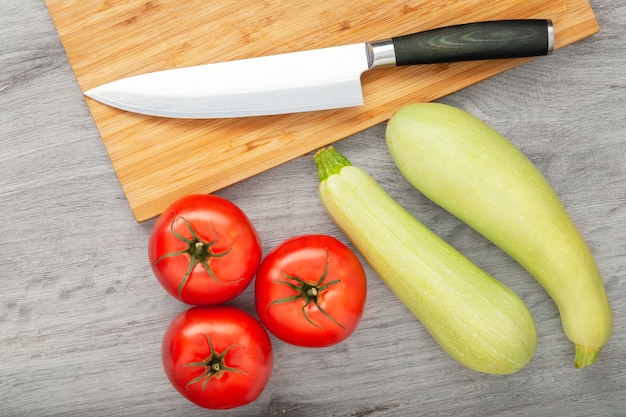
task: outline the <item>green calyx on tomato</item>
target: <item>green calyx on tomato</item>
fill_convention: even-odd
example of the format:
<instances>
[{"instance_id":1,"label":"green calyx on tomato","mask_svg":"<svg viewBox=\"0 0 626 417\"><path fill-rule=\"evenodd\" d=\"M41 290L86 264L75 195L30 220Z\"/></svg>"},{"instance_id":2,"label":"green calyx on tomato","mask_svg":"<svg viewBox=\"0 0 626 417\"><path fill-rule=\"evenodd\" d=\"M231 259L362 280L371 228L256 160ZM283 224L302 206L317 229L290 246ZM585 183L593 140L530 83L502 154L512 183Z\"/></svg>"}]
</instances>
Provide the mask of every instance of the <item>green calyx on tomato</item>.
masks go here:
<instances>
[{"instance_id":1,"label":"green calyx on tomato","mask_svg":"<svg viewBox=\"0 0 626 417\"><path fill-rule=\"evenodd\" d=\"M178 295L180 296L192 272L196 265L201 264L207 273L218 283L221 282L212 269L210 263L211 259L223 257L227 255L232 248L232 246L220 253L215 253L212 248L219 240L219 235L213 226L212 228L217 237L213 240L207 242L202 240L188 220L183 217L175 217L170 226L170 230L175 237L187 244L186 248L182 250L165 254L158 258L156 262L157 263L166 258L183 255L190 255L191 259L183 278L178 287ZM187 238L176 231L173 226L179 218L184 222L193 238Z\"/></svg>"},{"instance_id":2,"label":"green calyx on tomato","mask_svg":"<svg viewBox=\"0 0 626 417\"><path fill-rule=\"evenodd\" d=\"M316 306L319 311L344 330L344 326L329 314L322 306L318 304L318 296L331 286L342 282L338 279L332 280L326 283L323 283L327 277L330 265L330 255L326 249L327 260L324 271L318 281L314 283L310 283L297 276L288 274L282 270L282 276L290 281L276 280L276 282L287 286L296 292L296 295L275 300L269 305L295 301L300 299L304 300L304 304L301 309L304 318L311 324L317 327L321 327L309 318L306 311L307 307L312 303Z\"/></svg>"},{"instance_id":3,"label":"green calyx on tomato","mask_svg":"<svg viewBox=\"0 0 626 417\"><path fill-rule=\"evenodd\" d=\"M220 353L216 352L209 336L205 335L210 351L210 355L200 362L194 362L185 364L184 367L204 367L205 369L203 373L187 383L186 388L188 389L190 385L202 381L202 391L206 390L207 383L213 378L220 378L227 372L232 372L245 374L246 372L240 369L228 367L225 362L225 358L228 351L236 345L230 345Z\"/></svg>"}]
</instances>

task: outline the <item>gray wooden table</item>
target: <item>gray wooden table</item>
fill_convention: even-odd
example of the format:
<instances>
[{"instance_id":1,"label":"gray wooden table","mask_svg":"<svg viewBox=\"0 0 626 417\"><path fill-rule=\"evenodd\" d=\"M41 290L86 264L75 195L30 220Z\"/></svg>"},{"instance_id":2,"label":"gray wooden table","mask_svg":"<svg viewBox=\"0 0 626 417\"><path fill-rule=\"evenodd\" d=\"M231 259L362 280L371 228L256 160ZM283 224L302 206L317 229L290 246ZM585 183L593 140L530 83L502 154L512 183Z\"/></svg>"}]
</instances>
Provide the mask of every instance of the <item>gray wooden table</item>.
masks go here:
<instances>
[{"instance_id":1,"label":"gray wooden table","mask_svg":"<svg viewBox=\"0 0 626 417\"><path fill-rule=\"evenodd\" d=\"M614 335L594 365L581 371L573 367L573 347L564 335L554 303L524 270L477 234L415 192L395 169L384 144L384 123L336 143L336 147L375 178L412 213L481 266L515 290L528 305L537 323L539 346L533 361L517 374L503 377L479 374L462 367L441 350L423 328L368 268L369 299L361 325L353 336L340 345L320 350L300 349L274 340L276 367L266 390L254 404L231 412L207 412L187 402L167 383L160 365L160 338L171 319L186 308L163 291L152 275L146 256L146 243L153 221L136 224L42 0L0 0L0 415L5 416L149 416L253 416L609 416L626 415L626 95L626 4L621 0L592 1L602 29L599 34L441 100L470 111L504 134L535 162L556 189L592 249L604 277L615 318ZM257 226L266 251L291 235L326 232L348 242L323 210L317 195L317 176L310 154L218 192L242 207ZM231 304L253 312L253 287Z\"/></svg>"}]
</instances>

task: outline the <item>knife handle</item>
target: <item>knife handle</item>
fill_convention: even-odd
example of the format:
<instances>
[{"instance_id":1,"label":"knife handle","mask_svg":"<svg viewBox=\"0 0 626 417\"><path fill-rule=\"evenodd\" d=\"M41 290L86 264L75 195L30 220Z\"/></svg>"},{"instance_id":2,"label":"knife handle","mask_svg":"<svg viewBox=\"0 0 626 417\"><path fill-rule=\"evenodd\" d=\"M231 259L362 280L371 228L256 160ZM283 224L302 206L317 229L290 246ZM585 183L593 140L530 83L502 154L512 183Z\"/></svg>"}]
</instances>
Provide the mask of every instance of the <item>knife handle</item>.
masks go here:
<instances>
[{"instance_id":1,"label":"knife handle","mask_svg":"<svg viewBox=\"0 0 626 417\"><path fill-rule=\"evenodd\" d=\"M554 45L554 32L551 20L523 19L479 22L439 28L413 34L392 38L391 40L395 54L395 66L402 66L420 64L430 64L465 61L527 57L546 55L552 52Z\"/></svg>"}]
</instances>

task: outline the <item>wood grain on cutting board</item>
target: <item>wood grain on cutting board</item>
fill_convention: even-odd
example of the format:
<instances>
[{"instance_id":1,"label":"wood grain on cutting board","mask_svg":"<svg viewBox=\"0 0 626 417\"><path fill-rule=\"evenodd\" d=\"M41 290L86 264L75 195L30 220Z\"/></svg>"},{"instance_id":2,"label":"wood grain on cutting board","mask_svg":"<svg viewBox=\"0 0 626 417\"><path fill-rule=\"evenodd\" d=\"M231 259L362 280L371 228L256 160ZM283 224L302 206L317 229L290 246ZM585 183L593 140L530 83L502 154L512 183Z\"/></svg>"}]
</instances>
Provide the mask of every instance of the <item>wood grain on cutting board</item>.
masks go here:
<instances>
[{"instance_id":1,"label":"wood grain on cutting board","mask_svg":"<svg viewBox=\"0 0 626 417\"><path fill-rule=\"evenodd\" d=\"M377 0L350 2L332 0L304 1L214 0L206 2L184 2L169 0L113 1L45 0L77 78L83 91L120 78L151 71L279 53L382 39L443 26L485 20L524 18L553 19L557 49L596 33L600 29L588 1L569 0L417 1ZM414 102L431 101L528 61L524 58L382 69L367 72L362 78L365 105L355 108L276 116L213 120L191 120L158 118L124 112L87 99L95 121L136 220L144 221L157 215L174 200L186 194L212 192L388 119L399 107Z\"/></svg>"}]
</instances>

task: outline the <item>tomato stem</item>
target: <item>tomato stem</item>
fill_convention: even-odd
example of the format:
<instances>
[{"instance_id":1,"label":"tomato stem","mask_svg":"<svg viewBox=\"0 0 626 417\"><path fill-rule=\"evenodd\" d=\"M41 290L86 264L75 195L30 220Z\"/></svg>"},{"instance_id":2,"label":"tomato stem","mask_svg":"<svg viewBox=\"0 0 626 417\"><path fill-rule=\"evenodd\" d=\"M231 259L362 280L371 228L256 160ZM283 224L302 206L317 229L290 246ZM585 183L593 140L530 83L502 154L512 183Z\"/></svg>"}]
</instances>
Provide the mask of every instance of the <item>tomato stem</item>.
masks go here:
<instances>
[{"instance_id":1,"label":"tomato stem","mask_svg":"<svg viewBox=\"0 0 626 417\"><path fill-rule=\"evenodd\" d=\"M186 388L188 389L190 385L202 381L202 390L205 390L208 382L213 378L220 378L227 372L232 372L246 374L244 370L228 367L225 363L225 359L226 355L230 349L236 346L241 346L233 344L227 347L222 353L218 353L214 348L209 335L202 335L206 338L211 354L201 361L188 363L183 366L188 367L203 367L204 369L203 373L186 384Z\"/></svg>"},{"instance_id":2,"label":"tomato stem","mask_svg":"<svg viewBox=\"0 0 626 417\"><path fill-rule=\"evenodd\" d=\"M178 287L178 296L181 297L182 292L187 283L190 276L195 267L200 264L206 272L212 279L221 284L221 282L212 269L210 263L213 258L220 258L226 256L232 248L232 245L220 254L213 251L213 246L220 240L220 236L211 223L211 227L216 236L215 240L205 241L200 238L196 231L188 220L181 216L173 219L170 225L170 230L175 237L187 244L186 248L178 251L167 253L158 258L155 263L158 263L164 259L177 256L186 255L190 257L189 265ZM186 237L174 229L174 225L178 220L183 221L191 235L191 238Z\"/></svg>"},{"instance_id":3,"label":"tomato stem","mask_svg":"<svg viewBox=\"0 0 626 417\"><path fill-rule=\"evenodd\" d=\"M305 319L314 326L319 328L321 326L313 322L307 314L307 308L311 303L315 305L319 311L344 330L346 328L334 318L319 304L318 299L321 293L331 286L341 282L340 280L334 280L324 283L329 271L331 258L327 248L326 253L327 258L324 271L319 279L316 283L312 284L297 276L288 274L282 270L282 276L288 280L277 280L276 282L287 286L296 292L293 296L286 297L272 301L269 305L296 301L300 299L304 301L301 311Z\"/></svg>"}]
</instances>

